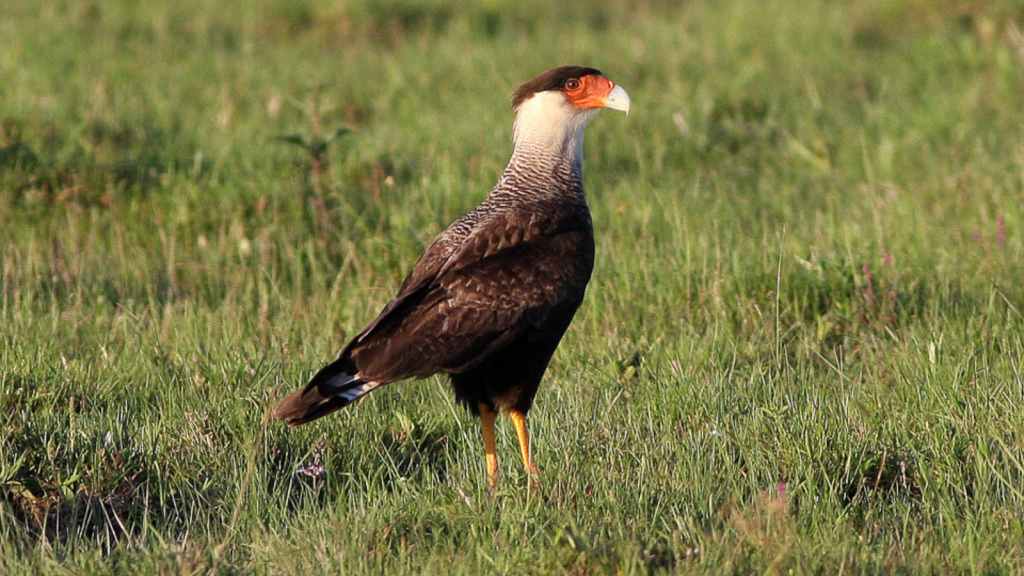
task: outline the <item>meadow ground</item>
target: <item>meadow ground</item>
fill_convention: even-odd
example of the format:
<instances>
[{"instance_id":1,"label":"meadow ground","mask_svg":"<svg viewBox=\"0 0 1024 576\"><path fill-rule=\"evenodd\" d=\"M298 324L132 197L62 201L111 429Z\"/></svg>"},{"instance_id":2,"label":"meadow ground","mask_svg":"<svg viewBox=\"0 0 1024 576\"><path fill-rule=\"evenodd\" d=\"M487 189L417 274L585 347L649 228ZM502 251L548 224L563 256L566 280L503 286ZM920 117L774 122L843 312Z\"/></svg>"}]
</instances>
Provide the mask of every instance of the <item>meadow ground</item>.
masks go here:
<instances>
[{"instance_id":1,"label":"meadow ground","mask_svg":"<svg viewBox=\"0 0 1024 576\"><path fill-rule=\"evenodd\" d=\"M540 0L176 2L6 0L0 8L0 572L7 574L304 574L1021 573L1024 568L1024 11L1018 2L764 0L549 3ZM518 82L567 62L598 67L631 92L634 113L598 117L588 133L586 182L597 228L598 264L586 301L553 362L530 419L542 478L535 491L521 474L509 422L499 421L503 483L489 495L478 424L456 405L441 378L390 386L331 418L294 430L267 418L274 401L298 386L383 306L430 237L485 196L510 153L509 95Z\"/></svg>"}]
</instances>

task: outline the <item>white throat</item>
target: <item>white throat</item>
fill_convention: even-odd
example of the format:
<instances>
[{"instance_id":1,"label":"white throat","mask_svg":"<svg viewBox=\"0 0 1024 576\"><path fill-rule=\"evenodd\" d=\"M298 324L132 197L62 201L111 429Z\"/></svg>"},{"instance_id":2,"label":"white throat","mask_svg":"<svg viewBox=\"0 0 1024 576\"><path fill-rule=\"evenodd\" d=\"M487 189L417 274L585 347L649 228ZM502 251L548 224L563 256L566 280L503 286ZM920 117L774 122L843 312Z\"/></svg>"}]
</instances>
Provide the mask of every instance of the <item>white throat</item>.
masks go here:
<instances>
[{"instance_id":1,"label":"white throat","mask_svg":"<svg viewBox=\"0 0 1024 576\"><path fill-rule=\"evenodd\" d=\"M598 109L580 110L572 106L559 91L539 92L521 103L516 111L513 130L514 156L521 154L540 155L558 158L568 163L575 170L582 170L583 147L583 139L585 128Z\"/></svg>"}]
</instances>

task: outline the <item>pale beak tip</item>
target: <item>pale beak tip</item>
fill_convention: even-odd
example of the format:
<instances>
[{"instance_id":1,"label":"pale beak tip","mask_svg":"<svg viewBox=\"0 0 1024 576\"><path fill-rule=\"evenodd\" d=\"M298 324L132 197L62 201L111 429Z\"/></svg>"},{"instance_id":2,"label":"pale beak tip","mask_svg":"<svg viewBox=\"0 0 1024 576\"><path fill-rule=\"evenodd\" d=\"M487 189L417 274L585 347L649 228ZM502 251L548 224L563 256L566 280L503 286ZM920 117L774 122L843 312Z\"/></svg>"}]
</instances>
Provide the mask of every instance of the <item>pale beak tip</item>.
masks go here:
<instances>
[{"instance_id":1,"label":"pale beak tip","mask_svg":"<svg viewBox=\"0 0 1024 576\"><path fill-rule=\"evenodd\" d=\"M606 107L615 110L623 111L628 116L631 106L631 101L627 92L620 86L616 85L608 94L606 98Z\"/></svg>"}]
</instances>

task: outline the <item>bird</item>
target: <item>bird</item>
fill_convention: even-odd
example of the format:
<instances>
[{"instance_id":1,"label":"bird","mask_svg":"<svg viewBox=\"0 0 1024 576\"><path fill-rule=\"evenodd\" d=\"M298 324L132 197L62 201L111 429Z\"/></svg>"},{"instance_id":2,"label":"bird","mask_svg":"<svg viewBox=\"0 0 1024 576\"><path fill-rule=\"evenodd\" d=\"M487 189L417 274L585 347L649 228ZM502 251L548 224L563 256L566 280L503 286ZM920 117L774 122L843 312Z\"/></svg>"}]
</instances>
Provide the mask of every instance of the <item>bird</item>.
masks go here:
<instances>
[{"instance_id":1,"label":"bird","mask_svg":"<svg viewBox=\"0 0 1024 576\"><path fill-rule=\"evenodd\" d=\"M481 419L488 481L493 488L500 478L495 443L495 420L500 412L506 412L514 425L524 468L531 480L540 474L530 450L527 418L546 368L582 301L594 267L595 244L592 220L583 187L583 139L588 122L603 108L629 113L631 101L626 91L595 68L563 65L535 76L513 92L513 154L495 186L482 203L450 225L431 242L382 312L342 349L337 359L319 370L305 387L288 395L274 409L271 415L293 426L309 423L346 406L385 384L442 373L448 374L457 401Z\"/></svg>"}]
</instances>

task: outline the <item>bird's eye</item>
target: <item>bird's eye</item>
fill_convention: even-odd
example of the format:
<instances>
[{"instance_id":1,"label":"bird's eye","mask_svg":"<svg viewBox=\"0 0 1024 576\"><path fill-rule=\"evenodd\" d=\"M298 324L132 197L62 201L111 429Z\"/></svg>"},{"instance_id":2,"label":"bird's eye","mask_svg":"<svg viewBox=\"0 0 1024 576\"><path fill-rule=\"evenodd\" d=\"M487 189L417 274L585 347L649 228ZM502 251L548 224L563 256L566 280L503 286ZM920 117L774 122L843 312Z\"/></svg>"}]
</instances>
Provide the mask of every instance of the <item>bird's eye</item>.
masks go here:
<instances>
[{"instance_id":1,"label":"bird's eye","mask_svg":"<svg viewBox=\"0 0 1024 576\"><path fill-rule=\"evenodd\" d=\"M566 81L565 84L565 88L568 90L573 91L577 90L581 87L581 83L579 79L572 78Z\"/></svg>"}]
</instances>

